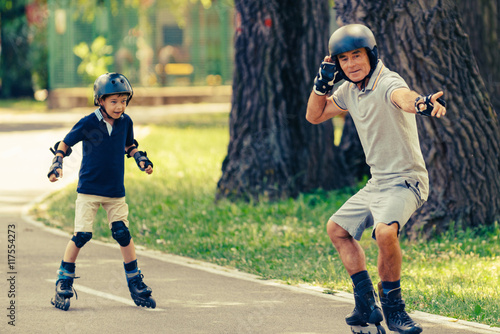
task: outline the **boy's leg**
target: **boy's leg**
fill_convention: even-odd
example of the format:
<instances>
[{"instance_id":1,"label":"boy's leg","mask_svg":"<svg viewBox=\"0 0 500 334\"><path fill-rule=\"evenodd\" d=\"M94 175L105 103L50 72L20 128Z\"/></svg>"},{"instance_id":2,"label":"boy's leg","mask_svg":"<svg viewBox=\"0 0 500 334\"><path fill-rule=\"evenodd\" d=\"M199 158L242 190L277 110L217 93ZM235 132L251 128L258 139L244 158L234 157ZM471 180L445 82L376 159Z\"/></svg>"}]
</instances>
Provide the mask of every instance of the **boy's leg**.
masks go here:
<instances>
[{"instance_id":1,"label":"boy's leg","mask_svg":"<svg viewBox=\"0 0 500 334\"><path fill-rule=\"evenodd\" d=\"M144 306L150 308L156 308L156 301L151 297L152 289L143 282L143 276L137 265L137 260L134 243L129 231L128 214L128 206L124 198L107 199L103 206L107 213L108 219L113 238L119 243L121 252L124 260L124 266L127 282L131 296L137 306Z\"/></svg>"},{"instance_id":2,"label":"boy's leg","mask_svg":"<svg viewBox=\"0 0 500 334\"><path fill-rule=\"evenodd\" d=\"M126 246L125 247L121 246L120 247L121 252L123 257L124 263L129 263L135 260L136 261L137 259L135 250L135 246L133 240L134 239L130 239L130 243Z\"/></svg>"},{"instance_id":3,"label":"boy's leg","mask_svg":"<svg viewBox=\"0 0 500 334\"><path fill-rule=\"evenodd\" d=\"M75 263L80 250L80 248L76 247L75 243L71 240L67 244L63 258L63 260L64 262Z\"/></svg>"},{"instance_id":4,"label":"boy's leg","mask_svg":"<svg viewBox=\"0 0 500 334\"><path fill-rule=\"evenodd\" d=\"M75 263L71 263L62 261L59 269L57 273L58 273L55 290L56 293L54 298L51 300L51 304L60 309L67 311L70 305L70 298L73 297L73 281L75 278Z\"/></svg>"}]
</instances>

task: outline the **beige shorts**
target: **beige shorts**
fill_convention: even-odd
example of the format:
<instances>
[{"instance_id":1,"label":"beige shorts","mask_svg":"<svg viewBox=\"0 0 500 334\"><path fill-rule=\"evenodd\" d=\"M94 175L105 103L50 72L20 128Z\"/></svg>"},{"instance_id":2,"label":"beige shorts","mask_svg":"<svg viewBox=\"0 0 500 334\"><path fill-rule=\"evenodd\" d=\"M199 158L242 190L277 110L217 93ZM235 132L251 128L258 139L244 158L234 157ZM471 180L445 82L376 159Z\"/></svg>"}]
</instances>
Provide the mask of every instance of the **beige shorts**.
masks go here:
<instances>
[{"instance_id":1,"label":"beige shorts","mask_svg":"<svg viewBox=\"0 0 500 334\"><path fill-rule=\"evenodd\" d=\"M107 214L108 223L111 230L111 222L123 221L126 226L129 227L128 216L128 206L125 201L125 197L115 198L84 194L79 193L76 200L75 215L75 232L93 232L93 223L98 209L102 205Z\"/></svg>"}]
</instances>

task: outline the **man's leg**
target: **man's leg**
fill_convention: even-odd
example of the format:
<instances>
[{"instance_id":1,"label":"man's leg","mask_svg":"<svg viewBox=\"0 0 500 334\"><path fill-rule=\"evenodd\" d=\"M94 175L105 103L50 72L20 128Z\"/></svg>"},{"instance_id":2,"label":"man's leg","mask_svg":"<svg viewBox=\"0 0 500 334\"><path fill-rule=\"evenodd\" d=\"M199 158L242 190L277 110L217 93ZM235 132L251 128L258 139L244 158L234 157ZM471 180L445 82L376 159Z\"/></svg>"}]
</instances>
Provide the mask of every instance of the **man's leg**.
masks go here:
<instances>
[{"instance_id":1,"label":"man's leg","mask_svg":"<svg viewBox=\"0 0 500 334\"><path fill-rule=\"evenodd\" d=\"M399 231L399 224L395 223L388 225L380 223L382 224L377 224L375 231L376 240L379 248L378 265L379 275L382 281L394 282L400 280L401 273L402 255L400 247L398 235Z\"/></svg>"},{"instance_id":2,"label":"man's leg","mask_svg":"<svg viewBox=\"0 0 500 334\"><path fill-rule=\"evenodd\" d=\"M331 220L327 223L327 231L332 242L336 248L343 263L353 282L355 305L353 312L346 316L346 323L351 326L351 330L356 333L367 333L368 324L375 324L375 327L370 328L379 333L380 323L383 319L381 309L376 303L376 296L372 282L366 269L365 253L357 241L343 228Z\"/></svg>"},{"instance_id":3,"label":"man's leg","mask_svg":"<svg viewBox=\"0 0 500 334\"><path fill-rule=\"evenodd\" d=\"M329 220L327 226L327 232L340 257L341 260L350 276L351 276L362 271L366 271L365 253L357 241L343 228L331 220Z\"/></svg>"},{"instance_id":4,"label":"man's leg","mask_svg":"<svg viewBox=\"0 0 500 334\"><path fill-rule=\"evenodd\" d=\"M381 302L385 317L386 323L391 331L408 334L417 334L422 332L422 326L414 322L405 311L405 304L402 298L400 284L402 257L398 236L399 234L399 224L395 223L388 225L380 223L376 226L375 233L377 243L379 247L378 265L379 275L382 281L378 286Z\"/></svg>"}]
</instances>

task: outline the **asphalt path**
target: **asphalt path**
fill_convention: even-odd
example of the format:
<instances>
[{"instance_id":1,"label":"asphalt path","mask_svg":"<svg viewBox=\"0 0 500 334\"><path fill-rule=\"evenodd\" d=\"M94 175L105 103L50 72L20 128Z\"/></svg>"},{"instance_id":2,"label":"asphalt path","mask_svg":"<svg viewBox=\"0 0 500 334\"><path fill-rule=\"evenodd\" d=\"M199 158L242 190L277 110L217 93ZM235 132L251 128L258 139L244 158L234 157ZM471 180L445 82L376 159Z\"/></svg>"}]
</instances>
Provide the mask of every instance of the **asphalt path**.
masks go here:
<instances>
[{"instance_id":1,"label":"asphalt path","mask_svg":"<svg viewBox=\"0 0 500 334\"><path fill-rule=\"evenodd\" d=\"M289 286L275 281L263 280L256 276L186 258L149 250L138 247L138 260L147 284L152 287L157 306L155 310L136 307L129 295L118 245L92 240L83 248L77 261L75 286L79 299L71 298L71 308L66 312L56 309L49 303L54 294L54 282L64 249L70 237L67 233L45 227L31 219L27 213L31 205L50 193L75 181L79 163L79 147L75 148L73 155L65 160L65 174L63 180L52 185L45 177L52 158L48 148L63 137L73 123L88 111L81 114L74 112L55 115L0 115L0 155L2 159L0 166L0 253L0 309L4 311L0 319L0 333L312 333L351 333L343 318L354 308L352 295L345 293L330 295L313 286ZM424 326L424 333L434 334L449 333L500 333L500 329L416 312L411 315ZM170 111L174 113L187 107L164 109L157 107L130 113L137 125L160 119ZM53 117L58 122L47 120Z\"/></svg>"}]
</instances>

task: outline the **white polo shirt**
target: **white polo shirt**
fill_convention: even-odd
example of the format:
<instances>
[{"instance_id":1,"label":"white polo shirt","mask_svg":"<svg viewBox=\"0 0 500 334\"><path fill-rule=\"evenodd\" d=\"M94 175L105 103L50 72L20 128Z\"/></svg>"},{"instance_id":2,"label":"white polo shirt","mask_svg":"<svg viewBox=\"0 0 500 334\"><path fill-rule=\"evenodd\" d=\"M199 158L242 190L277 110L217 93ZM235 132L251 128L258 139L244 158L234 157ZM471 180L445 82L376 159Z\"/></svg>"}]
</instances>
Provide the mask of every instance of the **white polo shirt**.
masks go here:
<instances>
[{"instance_id":1,"label":"white polo shirt","mask_svg":"<svg viewBox=\"0 0 500 334\"><path fill-rule=\"evenodd\" d=\"M372 176L372 182L378 183L388 181L398 177L409 177L418 181L422 199L426 200L428 196L428 174L420 147L415 114L405 112L391 102L391 95L396 88L409 88L405 81L396 73L391 71L379 60L376 68L364 90L359 90L355 84L345 81L330 97L337 106L351 115L355 124Z\"/></svg>"}]
</instances>

